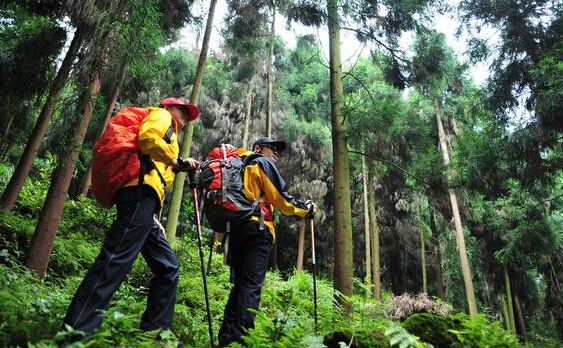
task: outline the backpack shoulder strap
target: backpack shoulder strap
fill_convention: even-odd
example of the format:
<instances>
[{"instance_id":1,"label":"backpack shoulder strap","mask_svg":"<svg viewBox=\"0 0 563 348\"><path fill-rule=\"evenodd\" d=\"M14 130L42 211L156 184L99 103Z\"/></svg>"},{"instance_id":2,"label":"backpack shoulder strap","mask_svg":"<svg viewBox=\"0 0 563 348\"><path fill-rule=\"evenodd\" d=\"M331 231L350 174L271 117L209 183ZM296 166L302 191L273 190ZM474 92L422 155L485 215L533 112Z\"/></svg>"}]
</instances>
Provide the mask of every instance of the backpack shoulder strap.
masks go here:
<instances>
[{"instance_id":1,"label":"backpack shoulder strap","mask_svg":"<svg viewBox=\"0 0 563 348\"><path fill-rule=\"evenodd\" d=\"M172 142L172 136L174 132L173 123L171 123L171 124L167 130L163 138L163 139L167 144L171 144Z\"/></svg>"},{"instance_id":2,"label":"backpack shoulder strap","mask_svg":"<svg viewBox=\"0 0 563 348\"><path fill-rule=\"evenodd\" d=\"M253 213L257 208L259 211L259 230L263 231L264 227L264 221L265 215L263 211L259 206L260 202L262 198L260 193L259 193L256 198L254 202L252 204L252 209ZM244 172L244 168L258 158L263 157L264 157L262 154L258 153L252 153L252 154L246 157L243 161L243 174Z\"/></svg>"},{"instance_id":3,"label":"backpack shoulder strap","mask_svg":"<svg viewBox=\"0 0 563 348\"><path fill-rule=\"evenodd\" d=\"M243 167L245 167L250 164L251 164L251 162L257 158L261 157L265 157L262 154L258 153L252 153L252 154L247 156L243 161Z\"/></svg>"}]
</instances>

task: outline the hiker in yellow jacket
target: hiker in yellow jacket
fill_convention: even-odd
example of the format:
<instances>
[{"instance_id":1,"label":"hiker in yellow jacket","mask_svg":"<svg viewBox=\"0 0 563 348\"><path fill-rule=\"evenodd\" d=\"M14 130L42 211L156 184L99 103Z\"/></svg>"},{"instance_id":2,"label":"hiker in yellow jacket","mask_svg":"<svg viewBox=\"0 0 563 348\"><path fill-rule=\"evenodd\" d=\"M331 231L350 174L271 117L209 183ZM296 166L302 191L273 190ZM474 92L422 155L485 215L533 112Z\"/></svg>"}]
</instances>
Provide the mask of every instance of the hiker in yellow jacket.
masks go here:
<instances>
[{"instance_id":1,"label":"hiker in yellow jacket","mask_svg":"<svg viewBox=\"0 0 563 348\"><path fill-rule=\"evenodd\" d=\"M246 154L248 158L244 171L244 191L250 203L260 198L261 216L251 216L247 221L240 224L231 226L229 245L229 258L234 276L234 284L224 311L224 317L219 333L219 343L221 348L235 341L242 342L241 337L249 329L254 327L255 314L248 309L257 310L259 306L261 292L275 235L273 210L278 209L285 215L294 215L302 217L314 215L317 206L311 201L304 201L296 199L287 193L285 182L281 176L275 164L279 154L285 150L287 144L282 141L275 141L271 138L263 137L256 140L253 146L253 152Z\"/></svg>"},{"instance_id":2,"label":"hiker in yellow jacket","mask_svg":"<svg viewBox=\"0 0 563 348\"><path fill-rule=\"evenodd\" d=\"M138 253L141 253L153 273L148 292L147 307L141 319L140 329L147 330L162 328L171 328L178 276L178 261L174 252L166 240L162 227L155 218L155 213L159 212L164 204L165 188L171 184L177 170L195 170L200 163L192 159L183 160L178 157L179 151L177 134L187 122L197 119L199 112L197 107L175 98L167 98L161 101L159 108L139 108L144 111L135 112L134 108L129 108L130 113L123 113L122 125L138 127L138 148L141 153L141 169L135 168L138 178L128 181L118 191L115 199L117 211L116 218L106 235L100 253L77 290L67 312L63 323L87 335L92 333L101 325L103 310L107 309L109 301L127 274ZM119 137L118 130L108 138ZM68 341L74 341L82 337L74 336ZM132 149L124 147L121 151L129 151ZM119 148L119 141L112 146Z\"/></svg>"}]
</instances>

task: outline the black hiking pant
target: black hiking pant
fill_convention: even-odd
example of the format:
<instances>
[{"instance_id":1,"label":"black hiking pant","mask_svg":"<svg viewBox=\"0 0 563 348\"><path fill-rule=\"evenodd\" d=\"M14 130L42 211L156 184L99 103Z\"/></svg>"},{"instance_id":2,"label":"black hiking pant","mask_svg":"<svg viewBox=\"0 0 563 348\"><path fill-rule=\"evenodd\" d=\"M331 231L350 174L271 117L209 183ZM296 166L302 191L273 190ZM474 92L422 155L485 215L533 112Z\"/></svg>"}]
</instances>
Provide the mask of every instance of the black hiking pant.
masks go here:
<instances>
[{"instance_id":1,"label":"black hiking pant","mask_svg":"<svg viewBox=\"0 0 563 348\"><path fill-rule=\"evenodd\" d=\"M254 327L255 314L247 309L258 309L261 296L261 291L269 261L272 244L272 236L267 227L262 230L259 229L259 223L250 221L240 226L234 227L229 238L229 256L234 277L234 284L232 288L225 308L223 321L218 335L220 347L234 341L242 342L240 337L245 334L247 330Z\"/></svg>"},{"instance_id":2,"label":"black hiking pant","mask_svg":"<svg viewBox=\"0 0 563 348\"><path fill-rule=\"evenodd\" d=\"M110 229L106 234L101 251L76 292L67 312L64 323L87 334L93 333L101 324L103 313L114 293L122 282L140 251L154 275L150 282L146 309L141 320L140 329L145 330L171 327L175 301L179 266L176 256L163 234L153 220L153 214L160 205L153 189L145 185L140 196L138 185L119 190L117 198L117 216Z\"/></svg>"}]
</instances>

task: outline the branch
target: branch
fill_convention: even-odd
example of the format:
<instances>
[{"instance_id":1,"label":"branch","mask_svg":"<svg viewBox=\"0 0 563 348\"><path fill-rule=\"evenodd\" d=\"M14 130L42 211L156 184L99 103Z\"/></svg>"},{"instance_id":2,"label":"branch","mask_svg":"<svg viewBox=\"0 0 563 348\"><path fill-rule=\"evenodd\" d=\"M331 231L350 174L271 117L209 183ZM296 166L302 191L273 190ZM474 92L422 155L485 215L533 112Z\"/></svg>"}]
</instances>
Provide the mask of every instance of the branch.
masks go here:
<instances>
[{"instance_id":1,"label":"branch","mask_svg":"<svg viewBox=\"0 0 563 348\"><path fill-rule=\"evenodd\" d=\"M562 196L563 196L563 193L560 194L545 200L539 202L537 205L541 205L542 204L556 199Z\"/></svg>"},{"instance_id":2,"label":"branch","mask_svg":"<svg viewBox=\"0 0 563 348\"><path fill-rule=\"evenodd\" d=\"M404 173L416 179L417 180L422 182L430 186L430 183L429 183L423 179L412 173L408 171L396 164L390 161L380 158L374 156L370 156L362 152L354 150L350 150L347 152L358 154L366 157L389 165L394 167Z\"/></svg>"},{"instance_id":3,"label":"branch","mask_svg":"<svg viewBox=\"0 0 563 348\"><path fill-rule=\"evenodd\" d=\"M346 76L350 76L354 78L362 87L368 94L369 97L374 105L376 104L376 103L367 86L356 76L352 73L352 70L350 70L350 71L343 75L343 80Z\"/></svg>"},{"instance_id":4,"label":"branch","mask_svg":"<svg viewBox=\"0 0 563 348\"><path fill-rule=\"evenodd\" d=\"M394 58L401 61L408 64L408 60L401 57L396 54L394 49L393 49L370 33L364 32L358 29L347 27L342 27L339 29L350 31L364 35L368 37L374 41L377 45L381 46L387 50Z\"/></svg>"}]
</instances>

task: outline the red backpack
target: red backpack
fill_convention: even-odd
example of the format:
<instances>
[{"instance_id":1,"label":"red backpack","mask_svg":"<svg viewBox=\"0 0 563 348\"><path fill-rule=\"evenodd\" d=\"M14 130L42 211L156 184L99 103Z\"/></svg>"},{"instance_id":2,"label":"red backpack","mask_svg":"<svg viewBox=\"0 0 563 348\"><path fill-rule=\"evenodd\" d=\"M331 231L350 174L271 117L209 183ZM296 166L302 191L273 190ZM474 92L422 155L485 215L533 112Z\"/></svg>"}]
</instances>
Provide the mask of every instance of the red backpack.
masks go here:
<instances>
[{"instance_id":1,"label":"red backpack","mask_svg":"<svg viewBox=\"0 0 563 348\"><path fill-rule=\"evenodd\" d=\"M92 171L92 187L94 196L99 203L105 207L111 207L115 202L117 192L123 185L132 180L139 177L140 171L140 152L138 142L140 124L150 111L146 108L127 107L119 111L116 115L112 117L100 139L96 143L93 150Z\"/></svg>"},{"instance_id":2,"label":"red backpack","mask_svg":"<svg viewBox=\"0 0 563 348\"><path fill-rule=\"evenodd\" d=\"M251 160L260 154L253 154L247 157L243 160L233 146L228 144L223 144L214 148L209 152L201 166L201 171L199 181L199 186L202 191L203 209L205 215L212 229L217 232L229 233L231 224L244 221L253 215L263 217L263 213L259 206L260 197L258 197L255 202L249 201L244 191L244 180L243 178L244 168Z\"/></svg>"}]
</instances>

